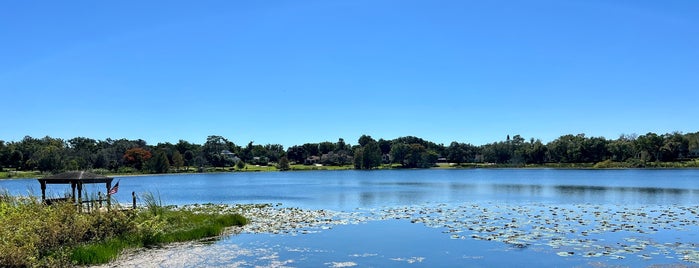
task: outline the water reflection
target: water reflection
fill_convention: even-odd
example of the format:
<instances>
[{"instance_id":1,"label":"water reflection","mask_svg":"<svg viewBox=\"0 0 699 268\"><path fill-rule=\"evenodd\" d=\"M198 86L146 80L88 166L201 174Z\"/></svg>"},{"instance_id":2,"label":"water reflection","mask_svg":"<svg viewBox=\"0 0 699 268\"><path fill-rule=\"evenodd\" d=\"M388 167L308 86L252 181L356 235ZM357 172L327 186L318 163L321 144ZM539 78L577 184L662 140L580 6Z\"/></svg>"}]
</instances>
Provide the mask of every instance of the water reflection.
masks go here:
<instances>
[{"instance_id":1,"label":"water reflection","mask_svg":"<svg viewBox=\"0 0 699 268\"><path fill-rule=\"evenodd\" d=\"M176 176L119 177L121 189L114 197L119 201L130 200L132 190L138 193L151 192L161 197L163 202L168 204L215 203L282 203L287 206L341 210L353 209L359 207L375 207L426 202L455 203L477 201L505 201L510 202L531 201L575 203L651 203L694 204L699 203L699 170L514 170L396 170L361 172L357 171L331 171L200 174ZM34 179L0 180L0 188L6 188L12 194L26 195L28 190L37 196L38 182ZM56 194L61 194L63 189L50 189Z\"/></svg>"},{"instance_id":2,"label":"water reflection","mask_svg":"<svg viewBox=\"0 0 699 268\"><path fill-rule=\"evenodd\" d=\"M540 196L543 191L544 187L541 185L532 185L510 184L495 184L491 186L494 193L497 194L501 194L517 196L522 196L522 195L531 197L536 196Z\"/></svg>"},{"instance_id":3,"label":"water reflection","mask_svg":"<svg viewBox=\"0 0 699 268\"><path fill-rule=\"evenodd\" d=\"M557 185L552 187L558 196L565 199L576 200L579 202L598 202L602 201L640 203L654 203L658 202L667 203L665 202L677 203L691 198L693 190L673 188L641 187L612 187L594 186L572 185Z\"/></svg>"}]
</instances>

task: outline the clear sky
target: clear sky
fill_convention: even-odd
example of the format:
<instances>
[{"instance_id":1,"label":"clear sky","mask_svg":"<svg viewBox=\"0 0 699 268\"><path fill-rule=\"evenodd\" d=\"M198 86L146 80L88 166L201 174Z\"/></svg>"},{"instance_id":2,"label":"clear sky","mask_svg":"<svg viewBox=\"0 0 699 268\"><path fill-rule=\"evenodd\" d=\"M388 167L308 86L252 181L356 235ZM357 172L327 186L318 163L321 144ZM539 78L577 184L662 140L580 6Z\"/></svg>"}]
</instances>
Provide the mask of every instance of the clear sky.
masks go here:
<instances>
[{"instance_id":1,"label":"clear sky","mask_svg":"<svg viewBox=\"0 0 699 268\"><path fill-rule=\"evenodd\" d=\"M144 139L150 144L183 140L202 144L208 135L221 135L236 143L278 143L287 147L308 142L335 141L341 137L353 145L362 134L388 139L410 135L445 144L456 141L478 145L503 140L507 134L550 141L562 135L581 133L615 139L621 134L641 133L699 132L699 0L647 0L414 1L408 0L302 1L89 1L1 1L0 10L0 140L19 141L26 135L37 137L49 136L68 139L75 137Z\"/></svg>"}]
</instances>

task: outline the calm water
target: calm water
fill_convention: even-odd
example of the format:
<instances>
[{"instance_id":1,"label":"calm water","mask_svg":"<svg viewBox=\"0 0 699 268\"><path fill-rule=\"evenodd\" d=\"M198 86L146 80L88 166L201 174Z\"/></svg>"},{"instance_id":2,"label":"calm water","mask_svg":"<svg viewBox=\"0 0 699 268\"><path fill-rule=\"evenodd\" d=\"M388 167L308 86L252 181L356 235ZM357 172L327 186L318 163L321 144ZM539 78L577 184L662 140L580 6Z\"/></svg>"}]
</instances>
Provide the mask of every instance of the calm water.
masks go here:
<instances>
[{"instance_id":1,"label":"calm water","mask_svg":"<svg viewBox=\"0 0 699 268\"><path fill-rule=\"evenodd\" d=\"M280 203L284 206L352 212L395 213L397 207L402 210L418 209L438 220L436 225L410 213L400 219L373 220L361 224L340 226L305 235L244 234L231 236L211 244L186 246L170 250L180 255L197 255L196 261L181 265L222 266L299 266L303 267L382 266L480 266L487 267L526 264L530 266L603 266L607 265L646 266L657 264L697 265L690 259L698 242L695 211L699 202L699 170L619 170L478 169L474 170L412 170L233 173L166 176L120 177L120 192L114 196L121 202L130 202L132 190L138 193L148 191L159 194L164 204L219 203ZM461 224L482 214L471 214L474 207L492 214L481 225L500 224L503 218L521 223L516 227L528 234L539 233L538 219L552 217L546 224L546 230L557 228L561 213L569 220L575 216L582 225L566 224L575 235L585 228L601 232L572 236L556 229L563 238L583 242L560 245L553 243L562 239L542 236L536 241L529 241L526 247L515 247L502 241L471 239L472 234L485 234L470 230L459 230L452 236L448 226ZM0 186L15 194L40 194L37 180L0 180ZM581 256L584 252L595 254L594 248L619 248L623 250L630 246L641 248L625 255L614 254L591 258ZM51 184L48 191L51 195L62 195L69 189ZM446 214L435 207L455 208L458 213ZM622 230L605 227L602 221L616 223ZM654 231L638 233L624 224L633 224L632 228ZM511 215L508 210L522 210ZM571 256L560 256L569 251ZM94 187L87 190L105 190Z\"/></svg>"}]
</instances>

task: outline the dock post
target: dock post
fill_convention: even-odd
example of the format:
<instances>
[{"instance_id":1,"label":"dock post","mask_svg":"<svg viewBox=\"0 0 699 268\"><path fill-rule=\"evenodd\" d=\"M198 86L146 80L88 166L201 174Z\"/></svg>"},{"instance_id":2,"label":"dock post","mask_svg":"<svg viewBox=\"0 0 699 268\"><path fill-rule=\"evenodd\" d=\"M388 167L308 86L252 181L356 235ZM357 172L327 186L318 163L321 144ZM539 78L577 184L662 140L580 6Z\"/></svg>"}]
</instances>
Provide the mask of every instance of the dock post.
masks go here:
<instances>
[{"instance_id":1,"label":"dock post","mask_svg":"<svg viewBox=\"0 0 699 268\"><path fill-rule=\"evenodd\" d=\"M136 209L136 198L135 191L132 191L132 208L135 209Z\"/></svg>"}]
</instances>

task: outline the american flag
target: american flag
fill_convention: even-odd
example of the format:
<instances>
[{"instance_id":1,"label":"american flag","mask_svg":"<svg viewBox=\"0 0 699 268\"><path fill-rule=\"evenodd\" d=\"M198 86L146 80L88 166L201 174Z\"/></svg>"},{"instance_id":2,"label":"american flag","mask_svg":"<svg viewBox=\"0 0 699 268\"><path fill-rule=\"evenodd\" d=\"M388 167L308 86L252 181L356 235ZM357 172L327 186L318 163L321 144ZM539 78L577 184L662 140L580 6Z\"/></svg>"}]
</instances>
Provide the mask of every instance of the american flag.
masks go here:
<instances>
[{"instance_id":1,"label":"american flag","mask_svg":"<svg viewBox=\"0 0 699 268\"><path fill-rule=\"evenodd\" d=\"M116 194L118 191L119 186L119 182L117 182L108 192L109 195Z\"/></svg>"}]
</instances>

